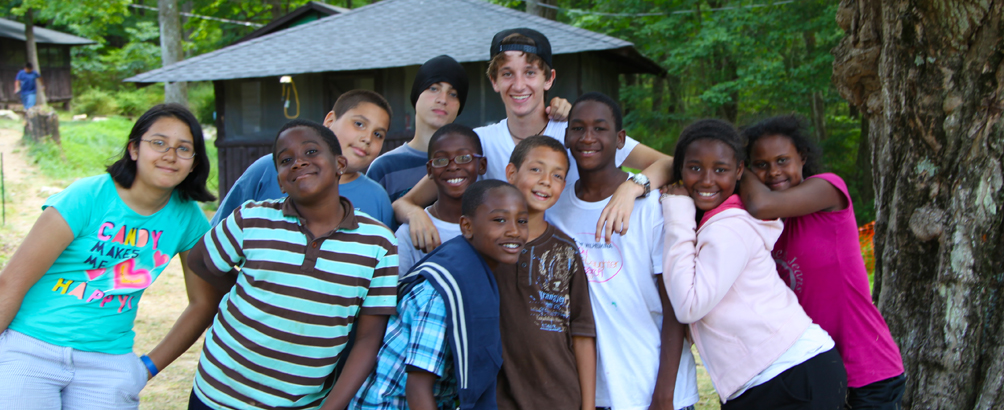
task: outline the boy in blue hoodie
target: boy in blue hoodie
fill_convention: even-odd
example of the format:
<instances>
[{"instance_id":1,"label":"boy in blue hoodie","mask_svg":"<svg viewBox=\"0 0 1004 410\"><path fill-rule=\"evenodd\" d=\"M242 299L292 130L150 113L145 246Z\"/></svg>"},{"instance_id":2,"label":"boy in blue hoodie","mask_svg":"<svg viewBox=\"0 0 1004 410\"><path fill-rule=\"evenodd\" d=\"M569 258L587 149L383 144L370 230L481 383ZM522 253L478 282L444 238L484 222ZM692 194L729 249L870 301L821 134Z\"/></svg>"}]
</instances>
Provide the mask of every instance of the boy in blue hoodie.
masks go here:
<instances>
[{"instance_id":1,"label":"boy in blue hoodie","mask_svg":"<svg viewBox=\"0 0 1004 410\"><path fill-rule=\"evenodd\" d=\"M502 349L499 327L499 294L493 273L500 265L516 263L528 237L528 209L523 194L512 185L498 180L485 180L473 184L462 196L461 235L445 243L421 260L399 283L398 314L391 316L377 360L377 365L349 405L350 410L363 409L414 410L455 409L458 400L460 409L496 410L496 380L502 361Z\"/></svg>"}]
</instances>

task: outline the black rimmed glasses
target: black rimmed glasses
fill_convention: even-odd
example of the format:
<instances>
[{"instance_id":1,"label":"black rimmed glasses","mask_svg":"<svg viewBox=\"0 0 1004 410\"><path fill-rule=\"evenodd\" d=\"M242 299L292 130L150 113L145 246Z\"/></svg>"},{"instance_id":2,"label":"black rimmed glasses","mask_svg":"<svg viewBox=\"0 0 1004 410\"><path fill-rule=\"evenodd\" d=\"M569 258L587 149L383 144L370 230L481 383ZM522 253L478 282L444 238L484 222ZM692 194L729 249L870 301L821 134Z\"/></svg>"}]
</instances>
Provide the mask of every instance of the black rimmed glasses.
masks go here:
<instances>
[{"instance_id":1,"label":"black rimmed glasses","mask_svg":"<svg viewBox=\"0 0 1004 410\"><path fill-rule=\"evenodd\" d=\"M141 139L141 141L148 142L155 152L164 153L174 149L177 156L182 159L192 159L196 154L193 147L186 145L182 145L175 147L171 147L167 145L166 141L162 140L151 140Z\"/></svg>"},{"instance_id":2,"label":"black rimmed glasses","mask_svg":"<svg viewBox=\"0 0 1004 410\"><path fill-rule=\"evenodd\" d=\"M427 162L434 168L442 168L448 166L451 160L455 163L459 165L470 163L472 161L476 158L482 158L482 155L472 154L462 154L457 156L453 158L435 158Z\"/></svg>"}]
</instances>

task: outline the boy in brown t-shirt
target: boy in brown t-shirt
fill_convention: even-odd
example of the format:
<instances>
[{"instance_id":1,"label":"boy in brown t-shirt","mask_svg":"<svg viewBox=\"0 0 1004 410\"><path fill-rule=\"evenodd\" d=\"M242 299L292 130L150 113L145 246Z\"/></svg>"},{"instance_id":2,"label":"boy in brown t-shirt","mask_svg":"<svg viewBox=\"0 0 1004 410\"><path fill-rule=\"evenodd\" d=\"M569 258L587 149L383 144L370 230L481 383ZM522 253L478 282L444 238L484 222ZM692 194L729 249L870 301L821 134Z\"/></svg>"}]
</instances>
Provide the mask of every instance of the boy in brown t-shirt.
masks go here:
<instances>
[{"instance_id":1,"label":"boy in brown t-shirt","mask_svg":"<svg viewBox=\"0 0 1004 410\"><path fill-rule=\"evenodd\" d=\"M524 194L528 203L530 240L524 247L517 264L498 267L495 273L500 299L500 322L503 350L503 365L498 378L497 399L499 410L516 409L580 410L594 408L596 375L595 329L584 266L574 240L544 220L544 212L556 202L565 187L565 179L569 166L566 150L558 140L545 136L531 136L517 145L506 168L506 179Z\"/></svg>"}]
</instances>

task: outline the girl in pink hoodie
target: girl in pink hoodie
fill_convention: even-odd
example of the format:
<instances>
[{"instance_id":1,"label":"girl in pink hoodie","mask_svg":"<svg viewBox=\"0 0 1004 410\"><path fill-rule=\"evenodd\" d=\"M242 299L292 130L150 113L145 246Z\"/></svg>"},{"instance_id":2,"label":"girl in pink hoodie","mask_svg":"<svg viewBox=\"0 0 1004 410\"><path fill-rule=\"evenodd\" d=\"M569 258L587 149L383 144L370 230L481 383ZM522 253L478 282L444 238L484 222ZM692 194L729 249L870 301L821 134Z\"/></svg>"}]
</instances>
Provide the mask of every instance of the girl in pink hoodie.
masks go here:
<instances>
[{"instance_id":1,"label":"girl in pink hoodie","mask_svg":"<svg viewBox=\"0 0 1004 410\"><path fill-rule=\"evenodd\" d=\"M663 279L678 320L689 325L692 336L725 409L840 409L844 401L847 379L843 364L830 336L809 318L799 304L795 295L778 276L770 251L783 230L780 220L757 220L747 212L735 190L743 172L743 145L737 130L729 123L718 120L701 120L684 129L677 144L673 176L676 182L662 198L666 226Z\"/></svg>"},{"instance_id":2,"label":"girl in pink hoodie","mask_svg":"<svg viewBox=\"0 0 1004 410\"><path fill-rule=\"evenodd\" d=\"M848 376L847 409L898 409L905 387L904 371L901 354L882 316L872 301L867 274L861 253L853 206L845 182L833 173L816 173L817 150L806 135L804 122L795 116L781 116L766 119L745 129L751 170L742 179L742 198L750 213L758 218L784 218L784 229L772 252L778 271L811 319L831 335L843 359Z\"/></svg>"}]
</instances>

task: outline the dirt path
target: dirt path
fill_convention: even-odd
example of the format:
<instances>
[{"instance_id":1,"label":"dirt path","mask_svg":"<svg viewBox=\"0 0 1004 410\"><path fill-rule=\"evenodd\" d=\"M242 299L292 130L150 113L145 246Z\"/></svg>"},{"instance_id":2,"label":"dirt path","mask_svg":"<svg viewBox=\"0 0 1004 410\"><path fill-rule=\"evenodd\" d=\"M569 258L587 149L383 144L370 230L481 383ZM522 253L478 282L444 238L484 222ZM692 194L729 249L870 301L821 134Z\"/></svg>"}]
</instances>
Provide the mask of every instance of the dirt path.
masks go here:
<instances>
[{"instance_id":1,"label":"dirt path","mask_svg":"<svg viewBox=\"0 0 1004 410\"><path fill-rule=\"evenodd\" d=\"M47 197L66 187L46 177L32 164L26 148L20 142L22 133L18 130L0 129L0 150L3 154L3 174L6 203L6 223L0 226L0 266L4 265L34 224ZM175 257L157 281L145 291L140 303L135 326L136 336L134 350L138 355L147 352L161 340L187 305L184 280L179 258ZM141 410L177 409L186 409L202 342L201 338L192 348L150 382L141 394Z\"/></svg>"},{"instance_id":2,"label":"dirt path","mask_svg":"<svg viewBox=\"0 0 1004 410\"><path fill-rule=\"evenodd\" d=\"M12 254L23 237L27 234L35 220L41 212L41 207L48 196L62 189L62 186L51 186L51 182L39 173L37 168L27 162L26 148L20 143L21 131L0 129L0 150L3 154L3 172L5 222L0 229L0 261L6 262L6 257Z\"/></svg>"}]
</instances>

